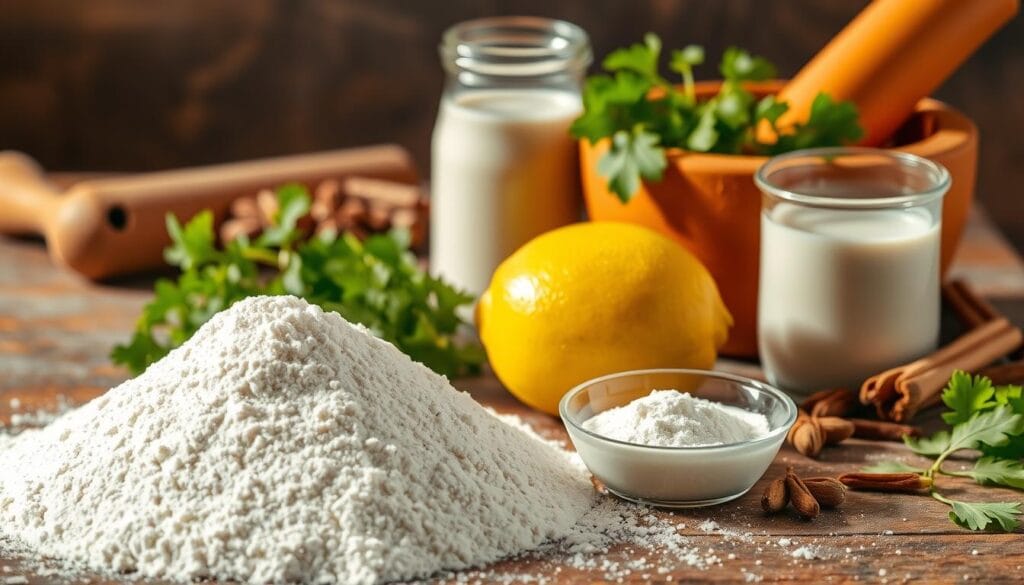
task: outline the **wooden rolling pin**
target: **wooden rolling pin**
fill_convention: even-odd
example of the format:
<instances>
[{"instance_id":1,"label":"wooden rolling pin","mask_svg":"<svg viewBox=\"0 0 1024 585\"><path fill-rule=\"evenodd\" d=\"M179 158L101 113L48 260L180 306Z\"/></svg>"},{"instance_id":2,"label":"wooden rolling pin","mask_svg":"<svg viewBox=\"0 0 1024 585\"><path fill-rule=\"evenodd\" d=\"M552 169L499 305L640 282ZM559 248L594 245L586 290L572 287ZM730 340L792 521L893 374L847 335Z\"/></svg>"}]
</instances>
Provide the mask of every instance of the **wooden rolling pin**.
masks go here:
<instances>
[{"instance_id":1,"label":"wooden rolling pin","mask_svg":"<svg viewBox=\"0 0 1024 585\"><path fill-rule=\"evenodd\" d=\"M819 92L827 92L833 99L853 101L857 105L865 135L861 142L865 145L879 145L889 138L913 111L918 101L932 92L991 35L1017 13L1019 0L874 0L807 64L796 75L779 94L780 99L788 102L790 109L779 121L780 126L806 120L813 100Z\"/></svg>"},{"instance_id":2,"label":"wooden rolling pin","mask_svg":"<svg viewBox=\"0 0 1024 585\"><path fill-rule=\"evenodd\" d=\"M395 144L368 147L187 169L88 180L77 183L62 194L44 178L42 170L32 159L20 153L9 151L0 153L0 233L44 235L53 260L93 279L140 271L163 265L162 252L169 242L165 226L165 215L171 212L184 222L202 209L211 209L220 221L233 199L290 182L311 185L329 178L342 179L353 175L412 183L417 180L415 168L407 151Z\"/></svg>"}]
</instances>

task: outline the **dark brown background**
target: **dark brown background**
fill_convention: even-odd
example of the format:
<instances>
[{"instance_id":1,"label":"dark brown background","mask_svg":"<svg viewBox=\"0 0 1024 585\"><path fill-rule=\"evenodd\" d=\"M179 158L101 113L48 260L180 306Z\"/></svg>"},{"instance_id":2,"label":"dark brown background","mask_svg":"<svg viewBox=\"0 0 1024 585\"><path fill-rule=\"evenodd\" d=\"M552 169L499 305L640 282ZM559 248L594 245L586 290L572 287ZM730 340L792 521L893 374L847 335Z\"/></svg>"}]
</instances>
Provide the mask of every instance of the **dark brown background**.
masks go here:
<instances>
[{"instance_id":1,"label":"dark brown background","mask_svg":"<svg viewBox=\"0 0 1024 585\"><path fill-rule=\"evenodd\" d=\"M140 170L223 161L391 140L411 147L424 171L428 168L430 132L443 79L435 47L445 26L476 16L522 13L564 18L580 24L591 34L597 56L637 39L648 29L660 33L668 46L703 43L714 63L725 46L736 44L774 59L783 75L792 74L866 3L860 0L517 0L513 1L317 0L3 0L0 10L0 148L24 149L49 168L83 170ZM975 118L982 131L980 197L1015 244L1024 248L1024 138L1024 23L1020 16L994 38L937 93ZM715 77L713 67L704 67L701 77Z\"/></svg>"}]
</instances>

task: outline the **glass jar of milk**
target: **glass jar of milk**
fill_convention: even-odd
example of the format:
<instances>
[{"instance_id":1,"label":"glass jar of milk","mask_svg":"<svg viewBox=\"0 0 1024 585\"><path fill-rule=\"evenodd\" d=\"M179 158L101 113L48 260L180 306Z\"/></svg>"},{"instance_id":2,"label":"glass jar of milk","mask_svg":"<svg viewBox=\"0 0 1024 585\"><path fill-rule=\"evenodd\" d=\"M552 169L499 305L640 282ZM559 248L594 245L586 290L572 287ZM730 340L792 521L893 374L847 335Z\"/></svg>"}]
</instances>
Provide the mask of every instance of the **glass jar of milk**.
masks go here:
<instances>
[{"instance_id":1,"label":"glass jar of milk","mask_svg":"<svg viewBox=\"0 0 1024 585\"><path fill-rule=\"evenodd\" d=\"M580 220L580 194L576 144L570 136L569 126L582 110L580 82L592 57L588 39L583 29L564 21L530 17L495 17L459 23L445 32L440 50L448 77L432 139L431 270L475 295L485 290L497 265L520 246L541 233Z\"/></svg>"},{"instance_id":2,"label":"glass jar of milk","mask_svg":"<svg viewBox=\"0 0 1024 585\"><path fill-rule=\"evenodd\" d=\"M886 150L859 148L825 148L793 152L773 158L760 168L755 179L763 193L758 328L759 352L769 382L798 394L834 387L859 388L865 378L933 351L938 343L940 312L940 238L942 199L950 184L949 172L938 164L913 155Z\"/></svg>"}]
</instances>

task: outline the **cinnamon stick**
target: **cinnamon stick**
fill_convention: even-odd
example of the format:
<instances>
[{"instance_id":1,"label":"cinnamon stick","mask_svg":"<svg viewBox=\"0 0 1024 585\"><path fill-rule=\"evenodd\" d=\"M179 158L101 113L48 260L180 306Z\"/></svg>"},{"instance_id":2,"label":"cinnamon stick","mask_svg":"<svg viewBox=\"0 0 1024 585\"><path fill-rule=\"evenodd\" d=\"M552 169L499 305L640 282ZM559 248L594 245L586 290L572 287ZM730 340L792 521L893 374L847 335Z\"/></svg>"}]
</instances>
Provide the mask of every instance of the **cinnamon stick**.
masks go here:
<instances>
[{"instance_id":1,"label":"cinnamon stick","mask_svg":"<svg viewBox=\"0 0 1024 585\"><path fill-rule=\"evenodd\" d=\"M1002 317L997 317L963 335L934 353L911 363L888 370L866 380L861 388L860 397L862 403L874 405L880 418L900 422L908 420L921 409L937 403L941 397L941 390L955 370L975 371L1014 351L1024 339L1021 330Z\"/></svg>"},{"instance_id":2,"label":"cinnamon stick","mask_svg":"<svg viewBox=\"0 0 1024 585\"><path fill-rule=\"evenodd\" d=\"M853 437L863 439L872 440L902 442L903 436L907 435L912 436L918 436L921 434L919 428L913 426L885 421L852 418L847 420L852 423L854 428Z\"/></svg>"},{"instance_id":3,"label":"cinnamon stick","mask_svg":"<svg viewBox=\"0 0 1024 585\"><path fill-rule=\"evenodd\" d=\"M985 376L991 379L993 384L1000 385L1014 384L1019 385L1024 384L1024 360L1020 360L1007 363L990 366L979 371L978 374Z\"/></svg>"},{"instance_id":4,"label":"cinnamon stick","mask_svg":"<svg viewBox=\"0 0 1024 585\"><path fill-rule=\"evenodd\" d=\"M805 411L813 416L822 417L834 416L839 417L845 417L853 411L857 404L857 396L853 391L843 388L818 391L806 398L800 406Z\"/></svg>"},{"instance_id":5,"label":"cinnamon stick","mask_svg":"<svg viewBox=\"0 0 1024 585\"><path fill-rule=\"evenodd\" d=\"M976 293L965 281L957 279L948 282L942 286L942 295L944 299L953 309L964 326L971 329L975 328L1000 316L998 312L991 304Z\"/></svg>"}]
</instances>

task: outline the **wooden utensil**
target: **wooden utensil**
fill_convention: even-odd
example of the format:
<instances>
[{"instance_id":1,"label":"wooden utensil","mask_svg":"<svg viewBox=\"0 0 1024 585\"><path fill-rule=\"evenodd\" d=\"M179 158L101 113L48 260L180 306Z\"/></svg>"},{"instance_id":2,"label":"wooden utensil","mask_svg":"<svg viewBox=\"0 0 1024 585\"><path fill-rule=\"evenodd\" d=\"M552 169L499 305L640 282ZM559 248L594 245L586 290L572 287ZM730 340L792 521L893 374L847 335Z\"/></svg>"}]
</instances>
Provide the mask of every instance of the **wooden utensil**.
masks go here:
<instances>
[{"instance_id":1,"label":"wooden utensil","mask_svg":"<svg viewBox=\"0 0 1024 585\"><path fill-rule=\"evenodd\" d=\"M328 178L342 179L353 175L412 183L418 179L408 151L395 144L168 171L88 180L77 183L62 194L44 178L41 168L29 157L13 151L0 152L0 233L43 234L53 260L95 280L163 265L162 252L169 242L165 227L165 214L172 213L184 221L203 209L211 209L218 220L223 218L231 202L237 197L291 182L303 183L309 186Z\"/></svg>"},{"instance_id":2,"label":"wooden utensil","mask_svg":"<svg viewBox=\"0 0 1024 585\"><path fill-rule=\"evenodd\" d=\"M913 111L916 104L934 90L991 35L1017 13L1019 0L874 0L810 61L797 74L780 92L779 99L788 102L790 108L779 121L780 127L808 119L813 100L819 92L825 92L837 100L851 100L857 105L865 135L861 143L867 145L879 145L889 138Z\"/></svg>"}]
</instances>

